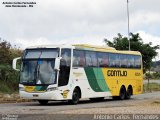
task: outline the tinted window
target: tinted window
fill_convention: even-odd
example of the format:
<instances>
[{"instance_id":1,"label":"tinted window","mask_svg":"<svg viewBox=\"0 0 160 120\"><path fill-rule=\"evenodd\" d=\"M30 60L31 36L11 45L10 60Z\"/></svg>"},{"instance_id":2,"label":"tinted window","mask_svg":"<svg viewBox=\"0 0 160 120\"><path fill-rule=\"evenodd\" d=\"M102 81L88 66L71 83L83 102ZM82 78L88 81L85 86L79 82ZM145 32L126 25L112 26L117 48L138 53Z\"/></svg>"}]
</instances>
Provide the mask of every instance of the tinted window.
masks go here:
<instances>
[{"instance_id":1,"label":"tinted window","mask_svg":"<svg viewBox=\"0 0 160 120\"><path fill-rule=\"evenodd\" d=\"M32 59L37 58L54 58L58 57L58 49L29 49L25 51L25 56L24 54L25 59L30 58L34 58Z\"/></svg>"},{"instance_id":2,"label":"tinted window","mask_svg":"<svg viewBox=\"0 0 160 120\"><path fill-rule=\"evenodd\" d=\"M86 66L93 66L91 67L97 66L97 59L96 52L94 52L86 51Z\"/></svg>"},{"instance_id":3,"label":"tinted window","mask_svg":"<svg viewBox=\"0 0 160 120\"><path fill-rule=\"evenodd\" d=\"M128 64L127 55L123 54L118 55L120 56L120 67L125 68L127 68L127 62Z\"/></svg>"},{"instance_id":4,"label":"tinted window","mask_svg":"<svg viewBox=\"0 0 160 120\"><path fill-rule=\"evenodd\" d=\"M67 85L69 80L70 70L71 56L71 50L69 49L62 49L61 54L62 59L60 61L60 66L59 77L58 86L62 86Z\"/></svg>"},{"instance_id":5,"label":"tinted window","mask_svg":"<svg viewBox=\"0 0 160 120\"><path fill-rule=\"evenodd\" d=\"M136 56L134 57L135 61L135 68L141 68L141 56Z\"/></svg>"},{"instance_id":6,"label":"tinted window","mask_svg":"<svg viewBox=\"0 0 160 120\"><path fill-rule=\"evenodd\" d=\"M110 53L109 56L109 66L112 67L120 67L119 55L118 54L114 54Z\"/></svg>"},{"instance_id":7,"label":"tinted window","mask_svg":"<svg viewBox=\"0 0 160 120\"><path fill-rule=\"evenodd\" d=\"M75 67L84 66L85 64L85 56L84 51L74 50L73 53L73 66Z\"/></svg>"},{"instance_id":8,"label":"tinted window","mask_svg":"<svg viewBox=\"0 0 160 120\"><path fill-rule=\"evenodd\" d=\"M132 55L127 55L128 57L128 68L134 68L134 56Z\"/></svg>"},{"instance_id":9,"label":"tinted window","mask_svg":"<svg viewBox=\"0 0 160 120\"><path fill-rule=\"evenodd\" d=\"M61 60L61 65L70 66L71 62L71 50L69 49L62 49L61 54L62 59Z\"/></svg>"},{"instance_id":10,"label":"tinted window","mask_svg":"<svg viewBox=\"0 0 160 120\"><path fill-rule=\"evenodd\" d=\"M103 67L108 67L108 63L109 65L108 61L109 63L108 53L102 53L98 52L97 54L98 58L98 66Z\"/></svg>"}]
</instances>

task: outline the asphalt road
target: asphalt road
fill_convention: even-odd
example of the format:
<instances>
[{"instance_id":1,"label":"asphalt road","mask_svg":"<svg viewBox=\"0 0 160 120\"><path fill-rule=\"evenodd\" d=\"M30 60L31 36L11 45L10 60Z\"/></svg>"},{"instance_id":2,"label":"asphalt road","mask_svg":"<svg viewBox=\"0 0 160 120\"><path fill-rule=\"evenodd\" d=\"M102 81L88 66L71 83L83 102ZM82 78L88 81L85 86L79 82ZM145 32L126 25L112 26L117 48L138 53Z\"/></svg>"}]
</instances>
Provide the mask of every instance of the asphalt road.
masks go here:
<instances>
[{"instance_id":1,"label":"asphalt road","mask_svg":"<svg viewBox=\"0 0 160 120\"><path fill-rule=\"evenodd\" d=\"M122 100L124 101L118 100L113 100L110 98L105 99L105 100L100 102L96 102L92 103L91 101L87 100L81 100L79 104L77 105L71 105L66 102L58 101L53 101L49 103L50 104L44 106L40 105L39 104L38 102L34 102L20 103L10 103L0 104L0 114L51 114L58 113L58 111L72 110L81 109L95 108L110 107L120 107L131 106L135 104L139 103L139 104L144 102L145 100L152 99L160 98L160 92L154 92L152 93L148 93L137 95L131 96L133 97L129 100Z\"/></svg>"},{"instance_id":2,"label":"asphalt road","mask_svg":"<svg viewBox=\"0 0 160 120\"><path fill-rule=\"evenodd\" d=\"M33 120L31 119L38 120L45 120L43 119L51 120L49 119L59 120L63 119L64 120L70 119L71 120L76 120L82 119L82 120L86 119L93 120L93 115L86 115L88 116L82 115L70 115L58 114L59 112L71 110L85 109L96 108L94 109L103 108L112 108L133 106L136 104L141 104L151 99L160 99L160 92L151 92L153 93L148 93L137 95L131 96L133 97L129 100L122 100L124 101L118 100L112 100L114 99L107 97L104 101L98 102L92 102L88 100L81 100L79 104L77 105L71 105L64 101L53 101L49 102L49 104L44 106L40 105L39 104L38 102L34 102L18 103L6 103L0 104L0 120L3 119L13 118L17 118L18 120ZM158 81L156 80L152 81L151 79L152 82L160 83L158 79ZM143 81L146 82L148 81ZM54 113L54 117L53 115Z\"/></svg>"}]
</instances>

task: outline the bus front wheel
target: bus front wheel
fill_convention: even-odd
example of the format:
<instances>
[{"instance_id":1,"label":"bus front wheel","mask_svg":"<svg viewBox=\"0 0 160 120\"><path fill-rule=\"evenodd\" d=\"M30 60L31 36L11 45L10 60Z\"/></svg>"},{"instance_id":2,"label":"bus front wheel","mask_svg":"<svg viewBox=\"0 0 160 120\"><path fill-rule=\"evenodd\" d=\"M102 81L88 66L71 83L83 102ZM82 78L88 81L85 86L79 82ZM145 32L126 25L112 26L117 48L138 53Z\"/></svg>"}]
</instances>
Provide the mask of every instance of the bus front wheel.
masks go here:
<instances>
[{"instance_id":1,"label":"bus front wheel","mask_svg":"<svg viewBox=\"0 0 160 120\"><path fill-rule=\"evenodd\" d=\"M38 102L42 105L47 105L48 104L48 100L38 100Z\"/></svg>"},{"instance_id":2,"label":"bus front wheel","mask_svg":"<svg viewBox=\"0 0 160 120\"><path fill-rule=\"evenodd\" d=\"M72 95L72 99L68 101L70 102L68 103L74 104L74 105L78 103L80 98L80 91L76 88L75 88Z\"/></svg>"}]
</instances>

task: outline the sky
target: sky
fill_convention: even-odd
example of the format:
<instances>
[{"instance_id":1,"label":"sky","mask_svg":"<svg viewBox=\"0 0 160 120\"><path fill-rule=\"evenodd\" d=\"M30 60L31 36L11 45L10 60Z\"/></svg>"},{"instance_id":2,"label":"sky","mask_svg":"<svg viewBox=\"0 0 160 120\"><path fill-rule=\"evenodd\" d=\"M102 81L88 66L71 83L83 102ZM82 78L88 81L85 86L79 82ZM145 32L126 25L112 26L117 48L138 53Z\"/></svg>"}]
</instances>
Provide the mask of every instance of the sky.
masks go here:
<instances>
[{"instance_id":1,"label":"sky","mask_svg":"<svg viewBox=\"0 0 160 120\"><path fill-rule=\"evenodd\" d=\"M104 38L111 40L119 33L127 37L127 19L127 0L0 0L0 37L8 41L13 45L16 45L22 49L24 49L29 46L37 45L58 44L84 44L101 45L105 45ZM129 0L129 12L130 32L135 33L139 33L145 44L146 43L152 42L154 46L160 44L160 6L160 0ZM20 2L24 1L29 2L36 2L36 6L35 4L34 7L21 8L23 7L11 7L9 8L4 6L3 2L14 2L12 1Z\"/></svg>"}]
</instances>

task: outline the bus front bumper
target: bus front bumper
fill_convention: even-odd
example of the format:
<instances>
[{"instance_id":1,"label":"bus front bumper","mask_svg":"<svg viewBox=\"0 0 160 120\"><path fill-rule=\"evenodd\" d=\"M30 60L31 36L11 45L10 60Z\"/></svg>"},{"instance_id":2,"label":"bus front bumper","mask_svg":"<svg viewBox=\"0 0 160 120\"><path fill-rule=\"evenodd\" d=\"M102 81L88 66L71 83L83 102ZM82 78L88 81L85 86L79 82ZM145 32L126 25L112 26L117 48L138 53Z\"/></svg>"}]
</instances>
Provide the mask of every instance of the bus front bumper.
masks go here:
<instances>
[{"instance_id":1,"label":"bus front bumper","mask_svg":"<svg viewBox=\"0 0 160 120\"><path fill-rule=\"evenodd\" d=\"M25 99L41 100L64 100L63 95L59 92L61 91L56 90L55 91L51 91L47 92L48 91L44 92L33 92L19 91L20 95L20 98Z\"/></svg>"}]
</instances>

